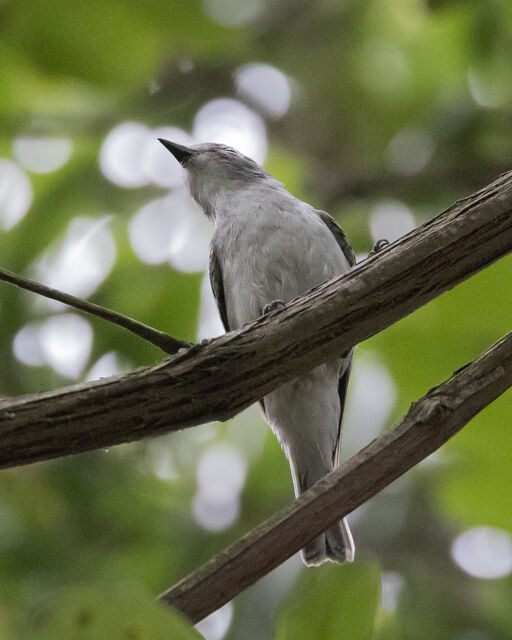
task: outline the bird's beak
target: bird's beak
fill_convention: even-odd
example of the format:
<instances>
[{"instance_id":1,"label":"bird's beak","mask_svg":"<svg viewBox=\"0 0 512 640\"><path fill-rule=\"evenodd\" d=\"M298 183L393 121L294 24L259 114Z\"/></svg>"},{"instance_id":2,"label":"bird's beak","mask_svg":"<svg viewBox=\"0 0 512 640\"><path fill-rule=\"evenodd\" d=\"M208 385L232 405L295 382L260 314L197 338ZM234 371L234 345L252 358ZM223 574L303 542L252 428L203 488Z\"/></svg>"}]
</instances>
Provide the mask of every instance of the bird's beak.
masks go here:
<instances>
[{"instance_id":1,"label":"bird's beak","mask_svg":"<svg viewBox=\"0 0 512 640\"><path fill-rule=\"evenodd\" d=\"M195 152L195 150L179 144L166 140L167 139L158 138L159 142L177 159L180 164L185 165L186 163Z\"/></svg>"}]
</instances>

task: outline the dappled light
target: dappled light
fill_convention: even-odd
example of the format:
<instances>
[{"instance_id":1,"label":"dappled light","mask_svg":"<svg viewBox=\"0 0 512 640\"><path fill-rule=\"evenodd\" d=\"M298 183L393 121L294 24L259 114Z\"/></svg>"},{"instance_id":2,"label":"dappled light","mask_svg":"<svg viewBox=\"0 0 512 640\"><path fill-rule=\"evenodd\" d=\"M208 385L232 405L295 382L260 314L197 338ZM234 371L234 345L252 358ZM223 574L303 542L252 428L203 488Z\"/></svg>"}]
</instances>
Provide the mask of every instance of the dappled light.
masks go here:
<instances>
[{"instance_id":1,"label":"dappled light","mask_svg":"<svg viewBox=\"0 0 512 640\"><path fill-rule=\"evenodd\" d=\"M269 117L278 118L284 116L290 106L292 94L290 79L278 69L267 64L261 63L249 63L236 71L236 85L239 96L252 102L263 110Z\"/></svg>"},{"instance_id":2,"label":"dappled light","mask_svg":"<svg viewBox=\"0 0 512 640\"><path fill-rule=\"evenodd\" d=\"M484 579L498 579L512 574L512 537L509 532L491 527L482 526L470 529L461 534L454 540L451 551L454 560L460 568L472 576Z\"/></svg>"},{"instance_id":3,"label":"dappled light","mask_svg":"<svg viewBox=\"0 0 512 640\"><path fill-rule=\"evenodd\" d=\"M125 122L116 126L107 136L102 145L100 155L100 167L103 174L106 178L118 186L128 188L140 187L148 183L150 179L145 168L145 155L141 152L145 147L149 131L147 127L137 122Z\"/></svg>"},{"instance_id":4,"label":"dappled light","mask_svg":"<svg viewBox=\"0 0 512 640\"><path fill-rule=\"evenodd\" d=\"M417 226L413 214L407 206L400 202L384 201L375 205L370 214L370 231L373 242L383 238L391 243L410 232Z\"/></svg>"},{"instance_id":5,"label":"dappled light","mask_svg":"<svg viewBox=\"0 0 512 640\"><path fill-rule=\"evenodd\" d=\"M197 491L193 503L194 515L197 521L203 528L213 531L219 531L232 525L238 517L240 508L240 494L244 485L247 471L244 457L233 446L220 444L208 448L199 460L197 468Z\"/></svg>"},{"instance_id":6,"label":"dappled light","mask_svg":"<svg viewBox=\"0 0 512 640\"><path fill-rule=\"evenodd\" d=\"M41 347L41 336L40 331L41 325L38 323L29 323L21 328L16 334L13 341L13 352L18 361L29 366L42 366L46 364L46 358Z\"/></svg>"},{"instance_id":7,"label":"dappled light","mask_svg":"<svg viewBox=\"0 0 512 640\"><path fill-rule=\"evenodd\" d=\"M175 231L174 223L178 218L182 222L181 212L173 210L169 205L173 195L148 202L134 215L129 224L129 232L132 248L139 259L149 264L161 264L169 259L171 238L171 234Z\"/></svg>"},{"instance_id":8,"label":"dappled light","mask_svg":"<svg viewBox=\"0 0 512 640\"><path fill-rule=\"evenodd\" d=\"M197 331L197 339L199 340L220 335L224 333L224 329L211 288L207 273L202 280L200 294L199 321Z\"/></svg>"},{"instance_id":9,"label":"dappled light","mask_svg":"<svg viewBox=\"0 0 512 640\"><path fill-rule=\"evenodd\" d=\"M85 381L91 381L110 377L119 374L128 367L121 365L119 353L113 350L102 355L91 367L84 378Z\"/></svg>"},{"instance_id":10,"label":"dappled light","mask_svg":"<svg viewBox=\"0 0 512 640\"><path fill-rule=\"evenodd\" d=\"M182 186L184 182L184 172L182 168L169 152L158 142L158 138L163 138L182 145L189 146L193 144L191 136L181 128L168 126L152 130L148 137L145 147L145 158L144 163L147 176L153 183L163 188L174 188Z\"/></svg>"},{"instance_id":11,"label":"dappled light","mask_svg":"<svg viewBox=\"0 0 512 640\"><path fill-rule=\"evenodd\" d=\"M392 243L512 168L512 6L508 0L466 4L447 0L299 3L290 0L203 0L193 3L123 3L0 2L0 267L127 316L189 344L225 334L209 280L207 255L214 227L188 193L185 168L157 141L159 137L187 146L213 142L228 145L255 160L298 198L332 214L362 263L380 238ZM161 637L190 638L173 626L174 614L153 610L155 596L291 502L294 493L288 463L257 402L233 417L172 433L169 415L157 417L155 405L133 388L116 432L142 434L156 419L160 436L0 472L0 640L97 639L101 620L127 637L161 638L146 622L168 614ZM348 515L356 546L355 563L304 569L298 553L193 628L179 619L191 636L214 640L366 639L499 640L512 630L512 464L512 395L508 391L443 446ZM355 347L343 425L342 462L392 428L416 401L510 330L512 261L503 259ZM0 281L0 419L10 438L12 414L2 408L14 396L33 396L79 382L88 420L105 414L87 395L88 386L101 389L116 407L114 375L136 384L138 367L149 366L169 403L192 354L179 351L180 376L168 378L165 352L123 328ZM275 239L274 211L254 246L265 255ZM211 359L201 369L226 397L232 392L216 374L220 361ZM199 387L183 401L183 414L193 415L206 393ZM31 427L40 445L54 414L38 416ZM134 594L133 622L119 604L117 587ZM61 415L64 435L75 434L72 411ZM53 608L64 626L43 630ZM251 390L262 371L241 383ZM376 315L388 313L376 297ZM219 344L241 345L246 336ZM296 240L292 227L282 245Z\"/></svg>"},{"instance_id":12,"label":"dappled light","mask_svg":"<svg viewBox=\"0 0 512 640\"><path fill-rule=\"evenodd\" d=\"M129 226L130 241L137 256L144 262L151 264L160 264L168 261L174 268L184 272L195 272L204 270L207 262L209 241L212 233L211 227L185 189L171 191L167 196L152 201L141 208L130 221Z\"/></svg>"},{"instance_id":13,"label":"dappled light","mask_svg":"<svg viewBox=\"0 0 512 640\"><path fill-rule=\"evenodd\" d=\"M512 100L512 93L509 87L505 85L489 76L489 70L485 73L470 68L467 73L467 79L471 95L476 104L481 107L488 108L497 108L504 105L508 101Z\"/></svg>"},{"instance_id":14,"label":"dappled light","mask_svg":"<svg viewBox=\"0 0 512 640\"><path fill-rule=\"evenodd\" d=\"M215 612L206 617L206 618L196 625L196 628L206 640L222 640L229 629L233 615L233 604L229 602Z\"/></svg>"},{"instance_id":15,"label":"dappled light","mask_svg":"<svg viewBox=\"0 0 512 640\"><path fill-rule=\"evenodd\" d=\"M96 290L105 279L115 264L116 254L116 247L112 233L109 228L110 216L105 216L98 218L79 217L72 220L62 240L54 244L36 261L35 268L37 278L45 284L55 288L80 297L88 297ZM45 300L45 305L54 308L62 308L59 302Z\"/></svg>"},{"instance_id":16,"label":"dappled light","mask_svg":"<svg viewBox=\"0 0 512 640\"><path fill-rule=\"evenodd\" d=\"M40 340L41 350L48 364L60 375L73 379L78 379L88 361L92 346L93 338L91 324L84 318L74 314L50 316L40 327Z\"/></svg>"},{"instance_id":17,"label":"dappled light","mask_svg":"<svg viewBox=\"0 0 512 640\"><path fill-rule=\"evenodd\" d=\"M50 365L59 375L72 379L77 379L82 372L89 358L93 340L92 329L88 321L82 317L75 314L53 315L41 323L32 323L25 326L16 334L13 343L14 354L19 361L30 366L39 366Z\"/></svg>"},{"instance_id":18,"label":"dappled light","mask_svg":"<svg viewBox=\"0 0 512 640\"><path fill-rule=\"evenodd\" d=\"M386 571L382 573L382 583L381 587L382 601L382 607L385 612L392 613L396 610L401 592L404 586L404 579L402 575L396 572Z\"/></svg>"},{"instance_id":19,"label":"dappled light","mask_svg":"<svg viewBox=\"0 0 512 640\"><path fill-rule=\"evenodd\" d=\"M391 170L401 175L407 176L419 173L427 166L434 152L434 145L432 140L428 133L418 129L410 128L401 131L393 137L388 146L386 151L388 163Z\"/></svg>"},{"instance_id":20,"label":"dappled light","mask_svg":"<svg viewBox=\"0 0 512 640\"><path fill-rule=\"evenodd\" d=\"M404 92L410 80L410 71L407 59L403 53L390 42L383 40L369 40L363 44L360 53L361 82L367 92L379 96L397 96Z\"/></svg>"},{"instance_id":21,"label":"dappled light","mask_svg":"<svg viewBox=\"0 0 512 640\"><path fill-rule=\"evenodd\" d=\"M32 187L30 181L24 171L15 163L8 159L0 158L0 229L7 231L14 227L24 217L31 205L33 196Z\"/></svg>"},{"instance_id":22,"label":"dappled light","mask_svg":"<svg viewBox=\"0 0 512 640\"><path fill-rule=\"evenodd\" d=\"M199 110L195 117L193 127L193 136L196 142L214 142L229 145L261 164L265 161L267 151L266 128L263 120L259 115L238 101L227 98L220 98L207 103Z\"/></svg>"},{"instance_id":23,"label":"dappled light","mask_svg":"<svg viewBox=\"0 0 512 640\"><path fill-rule=\"evenodd\" d=\"M382 430L388 423L391 412L394 408L397 397L396 385L389 371L376 355L361 349L357 353L353 366L350 384L350 393L344 417L344 435L343 458L347 458L355 453L380 434Z\"/></svg>"},{"instance_id":24,"label":"dappled light","mask_svg":"<svg viewBox=\"0 0 512 640\"><path fill-rule=\"evenodd\" d=\"M17 161L26 169L34 173L50 173L59 169L67 163L71 156L72 152L72 141L68 138L56 138L24 136L18 136L13 143L13 154Z\"/></svg>"},{"instance_id":25,"label":"dappled light","mask_svg":"<svg viewBox=\"0 0 512 640\"><path fill-rule=\"evenodd\" d=\"M180 478L175 460L172 447L168 446L163 446L160 441L150 442L148 448L148 457L152 473L159 479L163 481L174 481Z\"/></svg>"},{"instance_id":26,"label":"dappled light","mask_svg":"<svg viewBox=\"0 0 512 640\"><path fill-rule=\"evenodd\" d=\"M242 26L256 20L263 11L265 7L264 0L203 0L203 4L205 12L208 16L220 25L228 27Z\"/></svg>"}]
</instances>

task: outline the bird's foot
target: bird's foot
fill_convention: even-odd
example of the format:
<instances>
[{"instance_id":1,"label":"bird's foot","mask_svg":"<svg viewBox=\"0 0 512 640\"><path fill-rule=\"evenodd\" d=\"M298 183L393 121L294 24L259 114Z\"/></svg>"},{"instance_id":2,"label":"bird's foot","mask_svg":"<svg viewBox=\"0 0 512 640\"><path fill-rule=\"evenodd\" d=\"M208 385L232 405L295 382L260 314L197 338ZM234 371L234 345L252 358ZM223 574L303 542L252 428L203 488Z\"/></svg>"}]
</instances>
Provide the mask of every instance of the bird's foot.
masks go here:
<instances>
[{"instance_id":1,"label":"bird's foot","mask_svg":"<svg viewBox=\"0 0 512 640\"><path fill-rule=\"evenodd\" d=\"M373 247L368 256L369 257L379 252L385 247L389 245L391 243L387 240L385 239L381 239L377 241L376 241Z\"/></svg>"},{"instance_id":2,"label":"bird's foot","mask_svg":"<svg viewBox=\"0 0 512 640\"><path fill-rule=\"evenodd\" d=\"M263 315L266 315L278 309L282 309L286 307L283 301L279 300L275 300L263 307Z\"/></svg>"}]
</instances>

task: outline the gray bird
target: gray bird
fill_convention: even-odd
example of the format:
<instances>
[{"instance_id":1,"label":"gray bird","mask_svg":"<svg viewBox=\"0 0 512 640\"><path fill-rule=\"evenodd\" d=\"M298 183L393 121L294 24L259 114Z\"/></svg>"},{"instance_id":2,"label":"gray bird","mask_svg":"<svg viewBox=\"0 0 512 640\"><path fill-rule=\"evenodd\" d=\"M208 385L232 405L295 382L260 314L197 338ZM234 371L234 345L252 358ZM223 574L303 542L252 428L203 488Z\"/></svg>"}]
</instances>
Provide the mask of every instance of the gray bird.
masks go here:
<instances>
[{"instance_id":1,"label":"gray bird","mask_svg":"<svg viewBox=\"0 0 512 640\"><path fill-rule=\"evenodd\" d=\"M210 143L187 147L162 139L158 139L185 168L191 194L215 227L210 247L209 270L211 284L225 330L234 330L293 299L326 280L349 269L355 262L354 254L343 232L329 214L318 210L292 196L280 183L251 159L227 146ZM289 462L296 496L302 493L338 465L339 459L343 414L352 357L351 352L335 357L264 397L261 403L266 420L278 439ZM319 565L326 561L353 561L354 545L347 521L343 519L314 539L301 551L305 565Z\"/></svg>"}]
</instances>

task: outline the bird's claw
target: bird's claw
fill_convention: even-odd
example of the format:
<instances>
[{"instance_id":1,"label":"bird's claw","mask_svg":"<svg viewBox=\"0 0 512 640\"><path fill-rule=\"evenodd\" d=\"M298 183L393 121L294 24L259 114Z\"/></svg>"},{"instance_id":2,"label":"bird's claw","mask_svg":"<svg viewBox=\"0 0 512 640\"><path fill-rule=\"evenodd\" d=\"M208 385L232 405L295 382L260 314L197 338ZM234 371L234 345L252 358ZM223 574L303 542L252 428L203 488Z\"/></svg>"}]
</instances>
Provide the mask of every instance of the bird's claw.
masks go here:
<instances>
[{"instance_id":1,"label":"bird's claw","mask_svg":"<svg viewBox=\"0 0 512 640\"><path fill-rule=\"evenodd\" d=\"M269 313L278 309L282 309L286 307L283 301L279 300L275 300L263 307L263 315L267 315Z\"/></svg>"},{"instance_id":2,"label":"bird's claw","mask_svg":"<svg viewBox=\"0 0 512 640\"><path fill-rule=\"evenodd\" d=\"M389 245L390 243L388 240L384 239L380 239L374 243L374 245L372 249L368 255L370 256L374 255L379 252L385 247Z\"/></svg>"}]
</instances>

